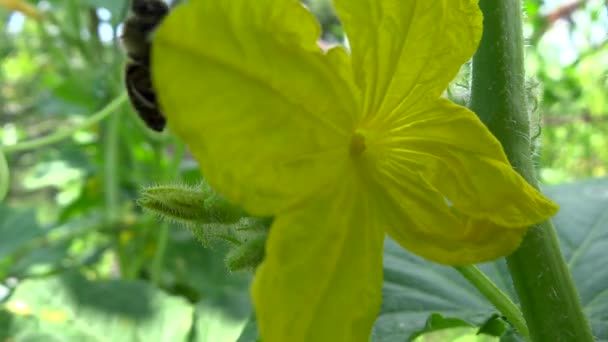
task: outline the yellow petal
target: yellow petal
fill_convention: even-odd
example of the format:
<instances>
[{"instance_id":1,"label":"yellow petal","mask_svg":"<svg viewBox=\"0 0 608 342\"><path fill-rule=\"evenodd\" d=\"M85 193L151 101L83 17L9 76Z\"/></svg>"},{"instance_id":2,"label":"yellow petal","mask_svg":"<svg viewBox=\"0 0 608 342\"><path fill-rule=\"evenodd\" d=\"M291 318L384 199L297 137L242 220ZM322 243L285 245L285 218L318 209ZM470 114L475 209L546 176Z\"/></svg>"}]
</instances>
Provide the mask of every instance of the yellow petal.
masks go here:
<instances>
[{"instance_id":1,"label":"yellow petal","mask_svg":"<svg viewBox=\"0 0 608 342\"><path fill-rule=\"evenodd\" d=\"M403 115L401 121L394 122L387 145L392 152L390 158L419 174L435 188L459 211L472 218L491 221L499 226L520 228L538 223L554 215L559 208L530 185L511 167L499 142L470 110L444 99L438 99L423 110Z\"/></svg>"},{"instance_id":2,"label":"yellow petal","mask_svg":"<svg viewBox=\"0 0 608 342\"><path fill-rule=\"evenodd\" d=\"M165 20L155 35L153 47L153 78L161 106L171 128L184 140L199 163L203 173L214 188L255 215L272 215L300 200L332 181L348 154L348 144L357 111L353 81L345 80L345 72L335 73L345 67L335 63L346 63L338 50L325 56L315 44L319 31L318 23L301 4L290 0L218 0L214 1L193 1L176 9Z\"/></svg>"},{"instance_id":3,"label":"yellow petal","mask_svg":"<svg viewBox=\"0 0 608 342\"><path fill-rule=\"evenodd\" d=\"M339 15L344 25L350 43L352 47L353 67L359 86L365 92L365 103L364 108L368 116L388 116L395 110L407 108L413 104L427 98L434 99L438 97L454 77L463 63L470 59L476 50L482 32L482 17L476 0L334 0Z\"/></svg>"},{"instance_id":4,"label":"yellow petal","mask_svg":"<svg viewBox=\"0 0 608 342\"><path fill-rule=\"evenodd\" d=\"M414 172L398 164L394 164L375 176L379 189L372 192L373 196L371 200L382 211L383 227L391 237L403 247L416 254L437 263L452 265L463 265L489 261L512 253L520 244L527 227L503 227L486 220L476 219L467 216L448 204L443 195L433 188Z\"/></svg>"},{"instance_id":5,"label":"yellow petal","mask_svg":"<svg viewBox=\"0 0 608 342\"><path fill-rule=\"evenodd\" d=\"M365 189L350 176L344 176L340 184L315 198L311 202L276 217L268 238L266 259L257 271L252 290L261 337L264 342L306 342L367 341L380 306L382 279L382 249L384 233L377 225L379 213L372 211L372 203Z\"/></svg>"}]
</instances>

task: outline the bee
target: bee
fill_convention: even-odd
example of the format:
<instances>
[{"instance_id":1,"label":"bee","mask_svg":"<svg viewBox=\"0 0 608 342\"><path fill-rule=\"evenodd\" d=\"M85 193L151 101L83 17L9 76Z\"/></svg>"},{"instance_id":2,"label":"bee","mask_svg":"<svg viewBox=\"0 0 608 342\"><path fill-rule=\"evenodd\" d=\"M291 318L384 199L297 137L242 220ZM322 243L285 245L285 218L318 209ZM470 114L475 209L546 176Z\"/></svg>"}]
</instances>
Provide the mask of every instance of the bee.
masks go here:
<instances>
[{"instance_id":1,"label":"bee","mask_svg":"<svg viewBox=\"0 0 608 342\"><path fill-rule=\"evenodd\" d=\"M152 84L150 68L151 34L157 26L169 12L169 6L161 0L131 0L130 14L124 23L123 33L121 39L128 58L124 71L125 86L132 106L148 127L155 131L162 132L166 124L166 119L159 107L154 89Z\"/></svg>"}]
</instances>

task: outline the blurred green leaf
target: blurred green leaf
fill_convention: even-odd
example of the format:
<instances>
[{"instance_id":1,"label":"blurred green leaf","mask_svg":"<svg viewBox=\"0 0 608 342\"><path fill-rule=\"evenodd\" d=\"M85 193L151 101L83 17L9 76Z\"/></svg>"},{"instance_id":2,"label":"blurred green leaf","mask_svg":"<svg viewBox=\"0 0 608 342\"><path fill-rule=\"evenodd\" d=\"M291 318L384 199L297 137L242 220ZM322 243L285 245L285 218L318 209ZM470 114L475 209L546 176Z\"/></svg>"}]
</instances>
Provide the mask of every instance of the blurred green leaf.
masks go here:
<instances>
[{"instance_id":1,"label":"blurred green leaf","mask_svg":"<svg viewBox=\"0 0 608 342\"><path fill-rule=\"evenodd\" d=\"M14 260L9 270L11 275L18 277L23 277L32 274L42 274L53 271L54 269L59 268L69 255L69 248L71 241L61 241L57 243L46 244L33 249L23 256Z\"/></svg>"},{"instance_id":2,"label":"blurred green leaf","mask_svg":"<svg viewBox=\"0 0 608 342\"><path fill-rule=\"evenodd\" d=\"M247 321L245 326L238 339L236 342L256 342L260 341L259 334L257 328L257 321L254 313L252 313Z\"/></svg>"},{"instance_id":3,"label":"blurred green leaf","mask_svg":"<svg viewBox=\"0 0 608 342\"><path fill-rule=\"evenodd\" d=\"M225 310L223 301L206 300L198 303L195 309L195 333L193 341L198 342L223 342L221 341L231 342L236 341L247 321L247 315L237 316L232 315Z\"/></svg>"},{"instance_id":4,"label":"blurred green leaf","mask_svg":"<svg viewBox=\"0 0 608 342\"><path fill-rule=\"evenodd\" d=\"M30 340L51 341L152 341L186 341L192 325L193 308L183 299L168 295L144 282L115 280L91 282L79 275L71 273L45 279L27 280L20 284L4 307L10 312L11 316L0 315L0 326L7 325L9 338L18 341Z\"/></svg>"},{"instance_id":5,"label":"blurred green leaf","mask_svg":"<svg viewBox=\"0 0 608 342\"><path fill-rule=\"evenodd\" d=\"M212 298L223 303L222 307L234 317L246 317L249 313L250 306L248 288L251 275L247 273L229 273L224 264L224 256L227 250L219 246L212 249L203 248L199 242L192 239L190 232L184 229L177 231L174 238L170 240L167 249L164 268L173 271L167 275L172 277L169 282L193 289L201 299Z\"/></svg>"},{"instance_id":6,"label":"blurred green leaf","mask_svg":"<svg viewBox=\"0 0 608 342\"><path fill-rule=\"evenodd\" d=\"M129 0L114 0L110 1L104 0L84 0L83 3L95 8L104 8L108 10L111 15L110 21L114 24L116 24L124 19L122 16L124 8L128 5Z\"/></svg>"},{"instance_id":7,"label":"blurred green leaf","mask_svg":"<svg viewBox=\"0 0 608 342\"><path fill-rule=\"evenodd\" d=\"M418 337L411 341L418 342L498 342L499 338L487 335L478 335L475 328L458 327L456 328L448 328L440 330L432 331Z\"/></svg>"},{"instance_id":8,"label":"blurred green leaf","mask_svg":"<svg viewBox=\"0 0 608 342\"><path fill-rule=\"evenodd\" d=\"M97 74L95 70L83 69L79 70L74 70L74 73L64 78L52 91L55 99L62 101L61 105L68 111L74 112L78 114L88 113L94 111L96 105L99 105L100 94L97 94L96 89L103 80L100 75Z\"/></svg>"},{"instance_id":9,"label":"blurred green leaf","mask_svg":"<svg viewBox=\"0 0 608 342\"><path fill-rule=\"evenodd\" d=\"M31 208L25 209L20 209L12 208L0 204L0 260L8 256L24 246L33 239L41 236L45 234L45 230L40 227L36 219L35 211Z\"/></svg>"},{"instance_id":10,"label":"blurred green leaf","mask_svg":"<svg viewBox=\"0 0 608 342\"><path fill-rule=\"evenodd\" d=\"M505 334L500 337L499 341L502 342L529 342L519 334L513 329L510 329L505 332Z\"/></svg>"},{"instance_id":11,"label":"blurred green leaf","mask_svg":"<svg viewBox=\"0 0 608 342\"><path fill-rule=\"evenodd\" d=\"M537 0L526 0L524 3L524 7L526 11L526 12L529 16L534 17L538 15L539 3Z\"/></svg>"}]
</instances>

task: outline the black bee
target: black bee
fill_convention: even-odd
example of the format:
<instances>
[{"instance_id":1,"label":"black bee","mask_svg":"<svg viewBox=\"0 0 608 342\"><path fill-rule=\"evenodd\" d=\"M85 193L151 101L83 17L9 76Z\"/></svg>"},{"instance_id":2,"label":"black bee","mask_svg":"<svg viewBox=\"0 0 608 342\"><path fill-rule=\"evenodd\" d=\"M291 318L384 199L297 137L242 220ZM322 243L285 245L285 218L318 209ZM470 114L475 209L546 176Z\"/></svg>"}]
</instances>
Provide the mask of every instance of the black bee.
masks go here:
<instances>
[{"instance_id":1,"label":"black bee","mask_svg":"<svg viewBox=\"0 0 608 342\"><path fill-rule=\"evenodd\" d=\"M169 6L161 0L131 0L131 13L125 22L122 37L122 42L129 59L124 69L125 84L131 104L148 127L159 132L163 131L166 124L166 119L160 110L152 84L150 70L151 34L156 27L169 12Z\"/></svg>"}]
</instances>

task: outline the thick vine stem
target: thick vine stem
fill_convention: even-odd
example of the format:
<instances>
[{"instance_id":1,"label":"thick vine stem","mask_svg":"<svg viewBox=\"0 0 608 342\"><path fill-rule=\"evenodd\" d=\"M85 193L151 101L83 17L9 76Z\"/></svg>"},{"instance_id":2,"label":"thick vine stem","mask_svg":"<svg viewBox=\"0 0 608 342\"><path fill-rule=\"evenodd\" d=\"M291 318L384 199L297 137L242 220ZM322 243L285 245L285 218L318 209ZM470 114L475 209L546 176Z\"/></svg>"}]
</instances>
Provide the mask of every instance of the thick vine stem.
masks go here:
<instances>
[{"instance_id":1,"label":"thick vine stem","mask_svg":"<svg viewBox=\"0 0 608 342\"><path fill-rule=\"evenodd\" d=\"M523 43L521 21L521 0L480 0L480 6L484 14L484 31L480 47L473 59L471 94L471 107L501 142L510 161L516 170L532 185L538 187L533 163L531 159L530 122L526 104L524 77ZM593 341L591 330L582 309L578 295L560 250L555 231L551 221L546 221L531 228L519 249L507 259L509 268L530 333L531 340L540 342L551 341L575 341L580 342Z\"/></svg>"}]
</instances>

